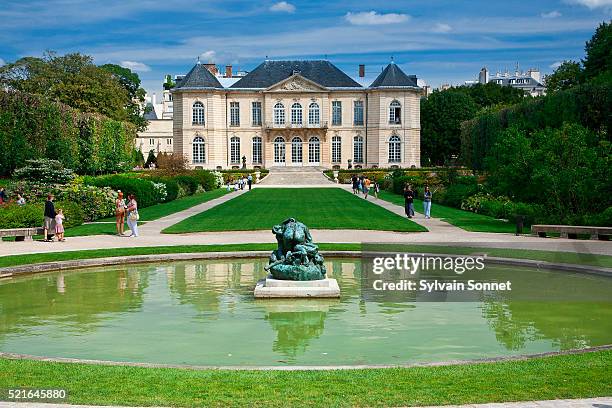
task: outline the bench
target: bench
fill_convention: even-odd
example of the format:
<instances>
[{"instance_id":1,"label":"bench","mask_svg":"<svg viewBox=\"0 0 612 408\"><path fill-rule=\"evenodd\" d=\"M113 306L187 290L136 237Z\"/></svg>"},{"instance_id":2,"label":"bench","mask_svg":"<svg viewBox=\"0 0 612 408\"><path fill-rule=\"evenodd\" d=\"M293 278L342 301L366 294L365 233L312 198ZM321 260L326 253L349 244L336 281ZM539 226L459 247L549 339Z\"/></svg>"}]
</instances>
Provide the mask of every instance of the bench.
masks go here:
<instances>
[{"instance_id":1,"label":"bench","mask_svg":"<svg viewBox=\"0 0 612 408\"><path fill-rule=\"evenodd\" d=\"M612 227L584 226L551 225L532 225L531 228L532 234L537 235L540 237L546 237L548 233L559 233L561 238L565 238L576 239L578 234L585 234L589 235L591 239L608 240L612 234Z\"/></svg>"},{"instance_id":2,"label":"bench","mask_svg":"<svg viewBox=\"0 0 612 408\"><path fill-rule=\"evenodd\" d=\"M32 228L26 228L4 229L0 229L0 240L4 237L15 237L17 241L24 241L26 240L31 241L34 235L39 235L44 234L44 229L41 227L36 227Z\"/></svg>"}]
</instances>

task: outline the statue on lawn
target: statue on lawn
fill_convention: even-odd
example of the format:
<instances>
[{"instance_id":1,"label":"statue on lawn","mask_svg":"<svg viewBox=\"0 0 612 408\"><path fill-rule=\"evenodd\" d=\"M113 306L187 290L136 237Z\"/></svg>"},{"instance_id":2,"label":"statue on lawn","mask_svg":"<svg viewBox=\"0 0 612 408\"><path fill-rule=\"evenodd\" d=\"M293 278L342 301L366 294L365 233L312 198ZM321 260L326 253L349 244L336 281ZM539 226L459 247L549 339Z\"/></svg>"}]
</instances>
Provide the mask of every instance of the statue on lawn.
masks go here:
<instances>
[{"instance_id":1,"label":"statue on lawn","mask_svg":"<svg viewBox=\"0 0 612 408\"><path fill-rule=\"evenodd\" d=\"M323 264L323 258L318 252L318 248L312 241L312 237L307 226L293 218L289 218L282 223L273 227L271 231L275 234L278 244L278 248L272 252L269 262L265 269L270 272L274 279L304 281L325 279L326 270Z\"/></svg>"}]
</instances>

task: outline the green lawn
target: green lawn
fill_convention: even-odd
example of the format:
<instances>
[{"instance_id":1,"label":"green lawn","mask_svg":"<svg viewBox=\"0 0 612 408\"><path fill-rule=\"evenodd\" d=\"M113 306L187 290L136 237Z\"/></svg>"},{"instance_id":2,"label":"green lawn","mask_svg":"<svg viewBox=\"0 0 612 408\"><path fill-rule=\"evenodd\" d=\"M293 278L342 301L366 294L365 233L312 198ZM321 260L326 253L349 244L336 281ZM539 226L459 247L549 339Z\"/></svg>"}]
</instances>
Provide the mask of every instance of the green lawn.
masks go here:
<instances>
[{"instance_id":1,"label":"green lawn","mask_svg":"<svg viewBox=\"0 0 612 408\"><path fill-rule=\"evenodd\" d=\"M200 406L225 407L366 407L461 404L596 397L612 395L612 350L589 353L557 356L518 361L431 367L315 371L249 371L203 370L109 366L0 359L0 390L21 387L49 389L60 388L67 390L67 402L73 404L192 407Z\"/></svg>"},{"instance_id":2,"label":"green lawn","mask_svg":"<svg viewBox=\"0 0 612 408\"><path fill-rule=\"evenodd\" d=\"M148 221L152 221L177 212L182 211L197 205L222 196L229 192L225 189L217 189L206 192L180 198L167 203L158 204L148 207L139 210L140 216L139 224ZM68 237L74 236L97 235L116 235L115 217L110 217L96 221L99 223L84 224L76 227L66 229L65 235ZM126 224L126 231L130 231L129 230Z\"/></svg>"},{"instance_id":3,"label":"green lawn","mask_svg":"<svg viewBox=\"0 0 612 408\"><path fill-rule=\"evenodd\" d=\"M201 245L117 248L29 254L4 256L0 258L0 267L7 267L30 264L70 260L137 255L186 253L207 252L252 251L271 251L276 248L276 244L262 243L251 243L247 244ZM370 250L379 249L383 251L461 254L485 254L489 256L537 260L551 262L608 267L612 267L612 256L599 255L584 253L558 252L551 251L493 248L459 247L449 247L433 245L391 244L380 244L380 248L372 245L367 246ZM360 243L316 243L321 250L350 251L361 251L362 247Z\"/></svg>"},{"instance_id":4,"label":"green lawn","mask_svg":"<svg viewBox=\"0 0 612 408\"><path fill-rule=\"evenodd\" d=\"M479 214L433 203L431 210L431 216L435 218L439 218L451 224L468 231L479 232L514 233L516 228L514 223L508 222ZM404 207L404 200L403 196L386 191L381 191L379 197L384 200ZM423 201L417 199L415 202L415 211L423 214Z\"/></svg>"},{"instance_id":5,"label":"green lawn","mask_svg":"<svg viewBox=\"0 0 612 408\"><path fill-rule=\"evenodd\" d=\"M275 225L290 217L296 218L312 229L344 229L401 231L407 232L426 231L426 228L339 188L307 188L301 189L259 188L245 194L207 211L191 217L164 230L163 233L182 233L210 231L270 230Z\"/></svg>"}]
</instances>

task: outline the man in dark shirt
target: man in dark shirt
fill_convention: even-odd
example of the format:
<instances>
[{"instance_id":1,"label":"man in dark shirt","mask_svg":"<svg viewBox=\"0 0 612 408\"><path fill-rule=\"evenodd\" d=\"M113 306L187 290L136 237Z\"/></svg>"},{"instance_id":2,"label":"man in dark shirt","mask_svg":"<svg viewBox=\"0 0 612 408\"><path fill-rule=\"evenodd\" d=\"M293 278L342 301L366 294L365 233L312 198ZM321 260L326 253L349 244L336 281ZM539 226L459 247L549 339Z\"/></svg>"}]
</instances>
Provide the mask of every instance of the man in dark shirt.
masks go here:
<instances>
[{"instance_id":1,"label":"man in dark shirt","mask_svg":"<svg viewBox=\"0 0 612 408\"><path fill-rule=\"evenodd\" d=\"M2 187L0 187L0 204L7 202L7 198L6 196L5 189Z\"/></svg>"},{"instance_id":2,"label":"man in dark shirt","mask_svg":"<svg viewBox=\"0 0 612 408\"><path fill-rule=\"evenodd\" d=\"M44 214L44 238L45 242L50 242L48 237L49 233L49 230L53 231L54 227L56 214L53 201L54 198L53 195L49 194L45 203Z\"/></svg>"},{"instance_id":3,"label":"man in dark shirt","mask_svg":"<svg viewBox=\"0 0 612 408\"><path fill-rule=\"evenodd\" d=\"M408 218L412 218L414 215L414 208L413 204L414 196L414 192L409 184L408 184L404 190L405 206L405 212L408 217Z\"/></svg>"}]
</instances>

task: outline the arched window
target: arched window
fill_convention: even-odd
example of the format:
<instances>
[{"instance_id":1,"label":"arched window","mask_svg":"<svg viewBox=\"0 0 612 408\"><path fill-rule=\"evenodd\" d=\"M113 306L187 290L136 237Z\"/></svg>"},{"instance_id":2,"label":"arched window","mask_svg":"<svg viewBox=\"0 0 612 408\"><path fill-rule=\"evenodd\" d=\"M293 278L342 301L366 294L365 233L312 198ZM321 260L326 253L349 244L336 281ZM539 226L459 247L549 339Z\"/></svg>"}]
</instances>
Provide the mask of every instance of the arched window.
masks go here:
<instances>
[{"instance_id":1,"label":"arched window","mask_svg":"<svg viewBox=\"0 0 612 408\"><path fill-rule=\"evenodd\" d=\"M302 124L302 105L299 103L294 103L291 108L291 123L294 124L298 124L298 125Z\"/></svg>"},{"instance_id":2,"label":"arched window","mask_svg":"<svg viewBox=\"0 0 612 408\"><path fill-rule=\"evenodd\" d=\"M230 139L230 161L232 164L236 164L240 163L240 138L235 136Z\"/></svg>"},{"instance_id":3,"label":"arched window","mask_svg":"<svg viewBox=\"0 0 612 408\"><path fill-rule=\"evenodd\" d=\"M291 142L291 149L292 163L302 163L303 152L302 143L302 139L298 137L294 137Z\"/></svg>"},{"instance_id":4,"label":"arched window","mask_svg":"<svg viewBox=\"0 0 612 408\"><path fill-rule=\"evenodd\" d=\"M340 163L341 161L341 137L339 136L333 136L332 139L332 143L331 147L332 151L331 157L332 155L332 162L335 163Z\"/></svg>"},{"instance_id":5,"label":"arched window","mask_svg":"<svg viewBox=\"0 0 612 408\"><path fill-rule=\"evenodd\" d=\"M193 140L192 154L193 158L192 159L193 163L205 163L205 143L204 139L200 136L196 136Z\"/></svg>"},{"instance_id":6,"label":"arched window","mask_svg":"<svg viewBox=\"0 0 612 408\"><path fill-rule=\"evenodd\" d=\"M252 162L255 163L261 164L263 155L262 152L262 138L259 136L255 136L252 140Z\"/></svg>"},{"instance_id":7,"label":"arched window","mask_svg":"<svg viewBox=\"0 0 612 408\"><path fill-rule=\"evenodd\" d=\"M393 100L390 105L389 112L389 123L392 124L401 124L401 105L399 101L395 100Z\"/></svg>"},{"instance_id":8,"label":"arched window","mask_svg":"<svg viewBox=\"0 0 612 408\"><path fill-rule=\"evenodd\" d=\"M309 141L309 163L319 163L320 161L320 139L317 137L311 137Z\"/></svg>"},{"instance_id":9,"label":"arched window","mask_svg":"<svg viewBox=\"0 0 612 408\"><path fill-rule=\"evenodd\" d=\"M399 136L395 135L389 139L389 149L388 153L389 153L388 159L389 163L396 163L401 162L401 140Z\"/></svg>"},{"instance_id":10,"label":"arched window","mask_svg":"<svg viewBox=\"0 0 612 408\"><path fill-rule=\"evenodd\" d=\"M353 140L353 159L354 163L363 163L364 161L363 146L363 137L361 136L355 136Z\"/></svg>"},{"instance_id":11,"label":"arched window","mask_svg":"<svg viewBox=\"0 0 612 408\"><path fill-rule=\"evenodd\" d=\"M283 104L279 102L273 107L274 123L276 125L281 125L285 124L285 109Z\"/></svg>"},{"instance_id":12,"label":"arched window","mask_svg":"<svg viewBox=\"0 0 612 408\"><path fill-rule=\"evenodd\" d=\"M192 124L195 125L204 125L205 121L204 106L202 102L197 101L193 104L192 108Z\"/></svg>"},{"instance_id":13,"label":"arched window","mask_svg":"<svg viewBox=\"0 0 612 408\"><path fill-rule=\"evenodd\" d=\"M319 105L315 102L314 102L309 105L309 124L313 125L317 125L320 124L320 110Z\"/></svg>"},{"instance_id":14,"label":"arched window","mask_svg":"<svg viewBox=\"0 0 612 408\"><path fill-rule=\"evenodd\" d=\"M285 142L284 138L279 136L274 139L274 163L285 163Z\"/></svg>"}]
</instances>

